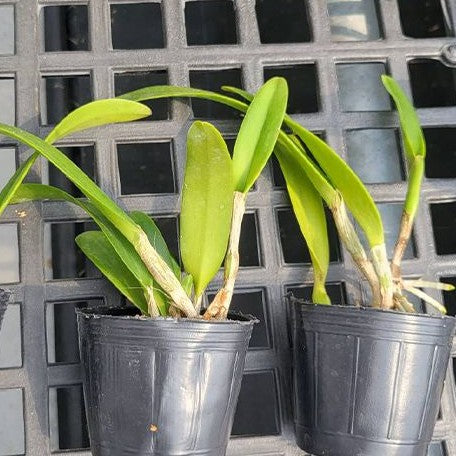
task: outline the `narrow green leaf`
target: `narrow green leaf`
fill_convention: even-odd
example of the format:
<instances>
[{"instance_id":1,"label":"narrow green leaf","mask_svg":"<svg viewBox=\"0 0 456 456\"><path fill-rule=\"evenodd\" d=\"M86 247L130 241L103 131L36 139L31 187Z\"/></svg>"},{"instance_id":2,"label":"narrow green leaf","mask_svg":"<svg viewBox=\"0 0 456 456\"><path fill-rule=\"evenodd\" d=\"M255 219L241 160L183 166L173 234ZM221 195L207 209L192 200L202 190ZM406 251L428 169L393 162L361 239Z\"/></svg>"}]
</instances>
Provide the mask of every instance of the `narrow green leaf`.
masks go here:
<instances>
[{"instance_id":1,"label":"narrow green leaf","mask_svg":"<svg viewBox=\"0 0 456 456\"><path fill-rule=\"evenodd\" d=\"M149 108L142 104L126 100L112 99L106 100L98 100L87 104L75 110L66 116L47 136L46 141L50 144L65 136L81 130L110 123L124 122L141 119L148 116L151 112ZM0 193L0 216L11 200L12 196L19 186L23 181L40 154L36 152L18 168L14 174Z\"/></svg>"},{"instance_id":2,"label":"narrow green leaf","mask_svg":"<svg viewBox=\"0 0 456 456\"><path fill-rule=\"evenodd\" d=\"M141 230L126 213L109 198L96 184L67 157L61 151L32 134L20 129L16 127L0 124L0 133L17 140L27 145L43 155L79 188L84 195L92 201L95 206L113 225L117 227L130 242L135 245Z\"/></svg>"},{"instance_id":3,"label":"narrow green leaf","mask_svg":"<svg viewBox=\"0 0 456 456\"><path fill-rule=\"evenodd\" d=\"M295 150L286 149L283 145L278 145L274 150L285 178L287 188L295 215L309 250L314 270L314 302L321 304L329 304L330 300L325 290L325 283L329 265L329 249L326 219L322 199L307 175L305 163L303 166L302 154L298 155Z\"/></svg>"},{"instance_id":4,"label":"narrow green leaf","mask_svg":"<svg viewBox=\"0 0 456 456\"><path fill-rule=\"evenodd\" d=\"M170 252L160 230L151 217L144 213L139 211L134 211L129 214L133 221L137 223L141 227L148 237L150 243L173 271L177 278L181 278L181 271L180 267Z\"/></svg>"},{"instance_id":5,"label":"narrow green leaf","mask_svg":"<svg viewBox=\"0 0 456 456\"><path fill-rule=\"evenodd\" d=\"M411 102L403 91L399 84L392 78L386 75L382 75L382 82L394 101L399 114L402 135L408 163L409 172L408 185L408 189L404 206L405 211L413 221L415 215L419 205L422 181L424 174L424 161L426 154L426 145L424 135L416 112Z\"/></svg>"},{"instance_id":6,"label":"narrow green leaf","mask_svg":"<svg viewBox=\"0 0 456 456\"><path fill-rule=\"evenodd\" d=\"M209 123L197 121L193 124L188 133L187 146L187 160L182 195L182 204L180 221L181 254L185 270L193 276L196 296L200 296L219 269L226 253L230 229L234 190L232 163L226 144L218 130Z\"/></svg>"},{"instance_id":7,"label":"narrow green leaf","mask_svg":"<svg viewBox=\"0 0 456 456\"><path fill-rule=\"evenodd\" d=\"M304 143L310 151L317 162L332 184L341 194L345 203L364 232L371 247L384 244L384 229L379 211L371 196L362 182L346 162L328 145L314 134L297 123L290 118L286 118L286 123L292 130Z\"/></svg>"},{"instance_id":8,"label":"narrow green leaf","mask_svg":"<svg viewBox=\"0 0 456 456\"><path fill-rule=\"evenodd\" d=\"M167 315L168 301L162 290L158 286L131 243L124 237L121 233L92 203L74 198L66 192L58 188L41 184L22 184L18 189L12 200L12 204L29 201L52 199L53 200L61 200L69 202L79 206L89 215L100 228L104 235L130 272L133 274L142 286L144 290L153 290L153 294L161 315Z\"/></svg>"},{"instance_id":9,"label":"narrow green leaf","mask_svg":"<svg viewBox=\"0 0 456 456\"><path fill-rule=\"evenodd\" d=\"M288 94L288 87L284 78L272 78L260 88L249 107L242 123L235 143L233 155L233 167L235 186L236 191L247 193L261 172L273 151L283 120L287 104Z\"/></svg>"},{"instance_id":10,"label":"narrow green leaf","mask_svg":"<svg viewBox=\"0 0 456 456\"><path fill-rule=\"evenodd\" d=\"M413 105L398 83L391 77L383 74L381 78L385 88L393 99L399 114L402 134L404 141L407 157L410 160L417 156L421 156L425 157L426 153L426 145L422 129L417 114Z\"/></svg>"},{"instance_id":11,"label":"narrow green leaf","mask_svg":"<svg viewBox=\"0 0 456 456\"><path fill-rule=\"evenodd\" d=\"M151 109L143 104L128 100L114 98L112 99L103 99L87 103L70 113L59 122L46 138L46 142L51 144L66 136L76 132L108 124L133 121L147 117L152 114Z\"/></svg>"},{"instance_id":12,"label":"narrow green leaf","mask_svg":"<svg viewBox=\"0 0 456 456\"><path fill-rule=\"evenodd\" d=\"M125 265L104 234L99 231L88 231L77 236L75 240L77 244L84 253L94 264L122 294L145 314L147 315L148 311L147 303L143 292L143 288L139 282Z\"/></svg>"}]
</instances>

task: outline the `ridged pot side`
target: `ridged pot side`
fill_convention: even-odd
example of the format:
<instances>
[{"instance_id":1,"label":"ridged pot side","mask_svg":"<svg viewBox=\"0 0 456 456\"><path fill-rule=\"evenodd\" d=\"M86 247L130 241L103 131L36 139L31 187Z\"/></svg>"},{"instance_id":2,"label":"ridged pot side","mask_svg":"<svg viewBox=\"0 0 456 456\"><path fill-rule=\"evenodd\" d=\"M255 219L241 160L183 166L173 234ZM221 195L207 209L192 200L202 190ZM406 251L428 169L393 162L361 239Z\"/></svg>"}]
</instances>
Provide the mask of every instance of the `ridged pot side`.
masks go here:
<instances>
[{"instance_id":1,"label":"ridged pot side","mask_svg":"<svg viewBox=\"0 0 456 456\"><path fill-rule=\"evenodd\" d=\"M456 319L449 317L401 313L368 308L314 305L293 300L293 319L295 410L296 443L303 449L317 456L425 456L433 433L450 354Z\"/></svg>"},{"instance_id":2,"label":"ridged pot side","mask_svg":"<svg viewBox=\"0 0 456 456\"><path fill-rule=\"evenodd\" d=\"M83 372L86 407L93 456L153 456L191 455L224 456L230 433L243 373L246 352L255 319L251 317L231 317L238 320L208 322L203 320L147 319L107 314L120 312L104 310L78 310L79 340Z\"/></svg>"}]
</instances>

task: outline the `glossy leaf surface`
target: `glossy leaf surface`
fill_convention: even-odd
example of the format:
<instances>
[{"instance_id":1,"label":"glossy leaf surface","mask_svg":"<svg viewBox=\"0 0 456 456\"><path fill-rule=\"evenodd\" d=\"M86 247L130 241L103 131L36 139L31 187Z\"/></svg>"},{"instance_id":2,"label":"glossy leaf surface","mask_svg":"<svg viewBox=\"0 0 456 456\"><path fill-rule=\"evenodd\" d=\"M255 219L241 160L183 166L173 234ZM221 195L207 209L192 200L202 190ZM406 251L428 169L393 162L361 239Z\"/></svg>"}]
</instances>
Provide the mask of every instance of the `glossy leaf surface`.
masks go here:
<instances>
[{"instance_id":1,"label":"glossy leaf surface","mask_svg":"<svg viewBox=\"0 0 456 456\"><path fill-rule=\"evenodd\" d=\"M195 122L188 132L187 147L187 160L182 195L182 204L180 220L180 240L182 260L186 271L193 276L196 296L200 296L223 262L226 252L230 229L234 190L232 163L226 144L218 130L210 124L205 122Z\"/></svg>"}]
</instances>

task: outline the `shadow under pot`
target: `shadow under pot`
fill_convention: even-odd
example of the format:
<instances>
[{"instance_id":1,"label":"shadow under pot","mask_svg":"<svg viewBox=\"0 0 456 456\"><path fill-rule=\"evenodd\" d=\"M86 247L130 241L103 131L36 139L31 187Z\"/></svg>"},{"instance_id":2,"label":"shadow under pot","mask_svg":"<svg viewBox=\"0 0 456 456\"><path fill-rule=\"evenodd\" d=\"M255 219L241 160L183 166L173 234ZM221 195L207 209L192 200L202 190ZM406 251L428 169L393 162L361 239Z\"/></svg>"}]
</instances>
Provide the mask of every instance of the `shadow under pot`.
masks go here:
<instances>
[{"instance_id":1,"label":"shadow under pot","mask_svg":"<svg viewBox=\"0 0 456 456\"><path fill-rule=\"evenodd\" d=\"M246 353L253 326L257 320L252 317L229 315L229 320L215 322L200 320L161 318L154 319L137 317L135 310L97 308L99 309L77 309L80 351L83 371L83 385L92 454L96 456L146 456L197 455L224 456L231 431L234 414L242 379Z\"/></svg>"},{"instance_id":2,"label":"shadow under pot","mask_svg":"<svg viewBox=\"0 0 456 456\"><path fill-rule=\"evenodd\" d=\"M432 436L438 413L441 395L448 365L456 319L451 317L401 313L370 308L315 305L292 299L292 314L294 357L293 367L295 404L295 427L298 446L309 453L318 456L425 456Z\"/></svg>"}]
</instances>

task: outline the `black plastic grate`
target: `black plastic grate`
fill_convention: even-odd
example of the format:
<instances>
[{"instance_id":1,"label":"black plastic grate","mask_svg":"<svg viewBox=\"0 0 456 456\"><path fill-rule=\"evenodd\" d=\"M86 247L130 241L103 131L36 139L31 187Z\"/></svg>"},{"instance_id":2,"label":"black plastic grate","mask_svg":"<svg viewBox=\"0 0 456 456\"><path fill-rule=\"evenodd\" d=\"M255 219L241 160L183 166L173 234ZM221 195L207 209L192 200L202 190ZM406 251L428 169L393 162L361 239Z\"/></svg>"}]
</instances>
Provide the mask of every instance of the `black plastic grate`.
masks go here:
<instances>
[{"instance_id":1,"label":"black plastic grate","mask_svg":"<svg viewBox=\"0 0 456 456\"><path fill-rule=\"evenodd\" d=\"M401 202L405 198L404 165L397 118L377 79L380 73L387 70L413 95L429 140L429 164L412 247L404 264L405 275L456 280L456 254L452 240L456 194L453 150L441 135L451 138L456 125L454 68L456 61L454 30L456 3L430 0L426 15L409 15L404 1L278 0L176 0L152 1L0 0L0 121L16 124L44 137L56 119L88 99L108 97L150 83L166 83L216 89L223 84L237 85L254 92L266 77L281 73L289 79L292 96L290 109L296 120L324 136L360 173L385 214L390 243L394 236ZM77 449L87 445L80 394L80 372L74 349L74 331L58 352L63 328L71 327L73 306L93 298L118 305L123 301L103 279L91 276L90 265L70 247L75 230L88 220L81 211L61 202L8 208L0 223L0 284L12 291L14 304L8 309L0 336L0 407L9 407L8 426L0 427L0 455L89 455ZM243 259L234 306L261 316L264 324L258 326L247 360L245 382L228 455L303 455L294 444L290 379L290 352L285 293L292 289L298 296L309 298L312 275L303 243L298 241L279 173L269 165L250 194L242 247ZM192 115L213 120L227 138L233 138L239 123L239 115L217 105L196 101L153 102L155 116L145 121L83 133L61 143L74 158L86 159L101 187L128 209L140 209L155 216L175 255L178 249L177 219L185 156L185 138ZM442 400L441 414L429 454L433 456L456 456L456 392L454 371L450 368ZM354 266L333 235L333 253L329 276L329 292L335 303L352 303L360 299L362 288L355 280ZM137 166L153 169L154 183L130 182L126 169L135 163L121 158L128 149L137 159ZM10 165L0 166L0 184L10 175L16 152L11 141L0 141L1 157ZM53 181L58 178L46 164L35 165L32 181ZM31 153L21 146L17 148L18 161L23 162ZM451 314L455 312L454 295L444 295ZM59 39L49 44L45 38L52 30ZM52 13L60 17L57 31L55 21L46 19ZM387 152L378 147L379 140L387 140ZM375 160L375 172L370 171L367 159ZM79 12L78 18L65 16L72 10ZM62 251L73 263L62 261ZM218 275L213 288L222 281Z\"/></svg>"}]
</instances>

